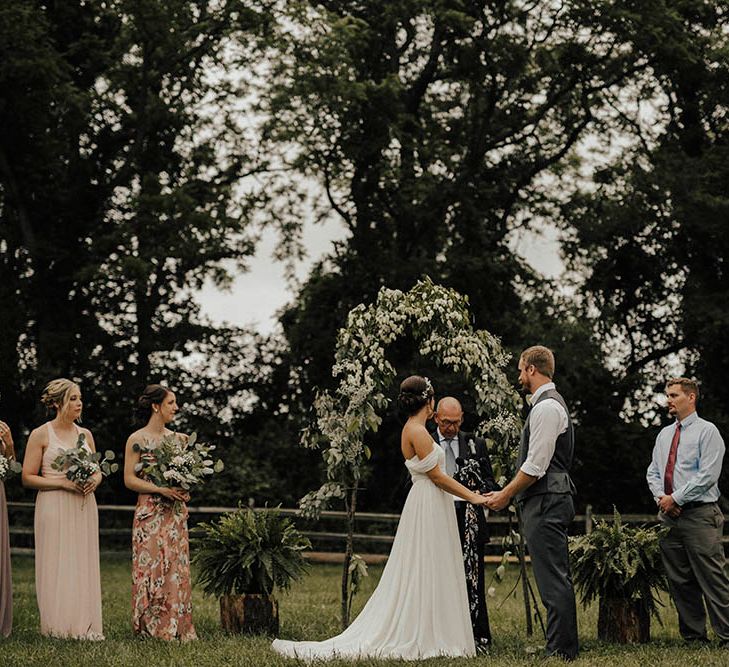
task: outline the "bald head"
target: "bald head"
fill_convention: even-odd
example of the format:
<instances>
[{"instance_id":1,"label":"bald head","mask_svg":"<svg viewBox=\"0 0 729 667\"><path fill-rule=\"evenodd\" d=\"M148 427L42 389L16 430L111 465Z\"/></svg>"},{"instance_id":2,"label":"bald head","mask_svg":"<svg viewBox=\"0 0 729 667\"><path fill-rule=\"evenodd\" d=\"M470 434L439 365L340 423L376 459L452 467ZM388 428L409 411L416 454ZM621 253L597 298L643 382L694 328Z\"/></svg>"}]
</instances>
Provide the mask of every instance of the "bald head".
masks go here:
<instances>
[{"instance_id":1,"label":"bald head","mask_svg":"<svg viewBox=\"0 0 729 667\"><path fill-rule=\"evenodd\" d=\"M463 412L462 407L459 401L452 397L444 397L438 402L435 416L435 420L442 435L447 438L456 438L463 420Z\"/></svg>"},{"instance_id":2,"label":"bald head","mask_svg":"<svg viewBox=\"0 0 729 667\"><path fill-rule=\"evenodd\" d=\"M460 402L456 398L452 397L444 397L440 399L437 405L437 412L451 413L456 412L462 415L462 407Z\"/></svg>"}]
</instances>

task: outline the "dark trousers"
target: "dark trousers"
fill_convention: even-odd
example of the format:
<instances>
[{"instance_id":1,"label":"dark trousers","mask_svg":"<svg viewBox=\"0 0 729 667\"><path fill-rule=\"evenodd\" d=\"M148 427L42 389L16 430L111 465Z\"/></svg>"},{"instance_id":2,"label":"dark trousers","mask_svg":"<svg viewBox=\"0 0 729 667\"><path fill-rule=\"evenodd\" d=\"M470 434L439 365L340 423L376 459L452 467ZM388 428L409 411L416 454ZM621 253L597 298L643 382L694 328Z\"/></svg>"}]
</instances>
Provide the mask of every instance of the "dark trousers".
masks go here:
<instances>
[{"instance_id":1,"label":"dark trousers","mask_svg":"<svg viewBox=\"0 0 729 667\"><path fill-rule=\"evenodd\" d=\"M546 653L569 659L575 658L578 652L578 641L576 603L570 569L567 532L575 513L571 494L547 494L531 496L520 503L523 530L531 560L534 575L539 592L547 613L547 638Z\"/></svg>"},{"instance_id":2,"label":"dark trousers","mask_svg":"<svg viewBox=\"0 0 729 667\"><path fill-rule=\"evenodd\" d=\"M479 540L476 547L478 559L477 580L477 586L478 606L476 610L471 612L471 618L475 642L479 643L491 645L492 641L485 592L485 565L484 561L485 549L485 541ZM457 523L462 547L463 549L465 538L465 507L466 503L456 501L456 513Z\"/></svg>"},{"instance_id":3,"label":"dark trousers","mask_svg":"<svg viewBox=\"0 0 729 667\"><path fill-rule=\"evenodd\" d=\"M721 540L723 532L724 517L716 502L684 510L676 520L661 513L660 518L671 530L661 541L662 560L668 576L670 592L678 613L680 633L685 640L706 639L706 608L714 631L721 640L729 641L729 581L725 569L725 555Z\"/></svg>"}]
</instances>

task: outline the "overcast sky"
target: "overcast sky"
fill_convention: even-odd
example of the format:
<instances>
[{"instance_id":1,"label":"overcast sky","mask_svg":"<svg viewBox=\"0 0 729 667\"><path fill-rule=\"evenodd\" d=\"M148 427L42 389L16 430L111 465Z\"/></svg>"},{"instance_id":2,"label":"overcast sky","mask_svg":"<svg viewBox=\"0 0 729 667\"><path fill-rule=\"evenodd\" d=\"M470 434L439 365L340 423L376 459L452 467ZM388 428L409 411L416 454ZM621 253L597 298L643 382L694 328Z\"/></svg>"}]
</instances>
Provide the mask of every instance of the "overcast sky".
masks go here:
<instances>
[{"instance_id":1,"label":"overcast sky","mask_svg":"<svg viewBox=\"0 0 729 667\"><path fill-rule=\"evenodd\" d=\"M282 264L271 259L276 237L272 231L266 231L250 264L250 270L237 276L230 291L224 292L209 284L197 294L204 312L216 323L226 322L235 325L253 328L266 335L275 328L277 311L292 299L293 295L284 277L284 268ZM514 243L515 250L524 257L539 271L548 277L557 277L563 269L559 256L559 242L555 231L547 230L539 235L531 233L521 234ZM333 221L322 224L306 223L304 230L304 241L308 254L307 259L296 266L297 279L304 281L314 262L332 249L332 242L345 236L344 228Z\"/></svg>"}]
</instances>

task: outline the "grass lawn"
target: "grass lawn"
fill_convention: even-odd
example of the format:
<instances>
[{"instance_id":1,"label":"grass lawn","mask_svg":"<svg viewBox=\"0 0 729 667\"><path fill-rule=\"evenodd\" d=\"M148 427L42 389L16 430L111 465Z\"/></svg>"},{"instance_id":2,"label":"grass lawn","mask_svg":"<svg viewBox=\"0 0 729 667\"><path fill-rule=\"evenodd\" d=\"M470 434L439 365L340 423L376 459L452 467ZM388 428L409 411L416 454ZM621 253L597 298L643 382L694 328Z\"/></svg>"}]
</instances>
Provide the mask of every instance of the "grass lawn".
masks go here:
<instances>
[{"instance_id":1,"label":"grass lawn","mask_svg":"<svg viewBox=\"0 0 729 667\"><path fill-rule=\"evenodd\" d=\"M186 644L134 639L130 627L130 565L128 557L102 557L102 581L105 642L85 642L48 639L40 636L35 594L32 558L15 556L13 560L14 588L14 629L9 640L0 640L0 667L118 666L145 665L149 667L295 665L300 663L279 656L271 651L269 638L230 637L219 630L217 601L204 598L198 589L194 591L194 619L200 640ZM720 648L716 643L701 647L685 646L678 637L675 610L669 605L663 611L664 627L654 622L652 628L653 641L649 645L624 647L596 642L596 609L580 610L581 655L574 665L637 666L729 665L729 650ZM281 637L295 639L323 639L337 633L339 567L334 565L315 565L302 583L281 598ZM508 598L498 607L511 586L506 582L499 586L497 596L490 601L491 624L496 643L491 655L468 659L433 659L422 662L428 667L435 665L457 665L465 667L480 665L564 665L557 659L543 660L539 656L540 641L526 638L520 596ZM366 600L379 577L382 568L372 567L365 589L355 604L357 612ZM412 664L398 661L363 660L358 665L381 665ZM354 664L346 661L330 661L328 665ZM515 576L516 568L511 568L511 577ZM68 599L69 608L75 602Z\"/></svg>"}]
</instances>

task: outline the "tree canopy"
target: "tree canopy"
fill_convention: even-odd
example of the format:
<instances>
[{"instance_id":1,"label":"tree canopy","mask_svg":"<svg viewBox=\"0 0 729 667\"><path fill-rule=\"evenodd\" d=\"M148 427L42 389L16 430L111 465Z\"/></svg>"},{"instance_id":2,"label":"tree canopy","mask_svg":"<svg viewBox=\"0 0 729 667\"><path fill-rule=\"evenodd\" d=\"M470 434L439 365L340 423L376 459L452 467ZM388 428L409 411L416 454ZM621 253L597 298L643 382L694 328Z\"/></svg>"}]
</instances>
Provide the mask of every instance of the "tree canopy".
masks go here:
<instances>
[{"instance_id":1,"label":"tree canopy","mask_svg":"<svg viewBox=\"0 0 729 667\"><path fill-rule=\"evenodd\" d=\"M727 201L727 8L717 0L572 0L565 2L438 0L269 0L196 0L39 3L28 0L0 7L0 296L6 304L0 348L0 410L20 432L38 423L37 399L44 382L64 374L83 381L90 424L120 452L119 434L129 432L132 401L145 383L162 379L177 387L188 406L181 425L220 441L221 451L233 459L217 489L205 490L221 502L234 495L293 503L321 472L311 454L297 448L300 430L310 422L315 391L335 387L331 374L337 333L356 304L373 301L382 287L407 291L424 275L467 296L476 328L488 328L513 352L538 341L554 348L558 360L557 381L576 415L579 501L608 511L605 484L632 509L651 506L641 480L661 412L654 400L667 374L695 374L703 383L703 414L729 427L724 385ZM223 288L247 264L262 228L279 230L279 258L298 259L304 221L327 219L342 225L347 236L318 262L279 317L282 331L266 336L209 322L194 295L208 280ZM399 421L393 410L383 413L382 441L362 500L373 508L396 508L402 491L396 450L383 445ZM557 280L544 278L519 254L517 240L546 228L560 230L565 273ZM463 383L418 358L415 340L405 337L388 351L388 361L405 373L422 370L474 412L475 398Z\"/></svg>"}]
</instances>

